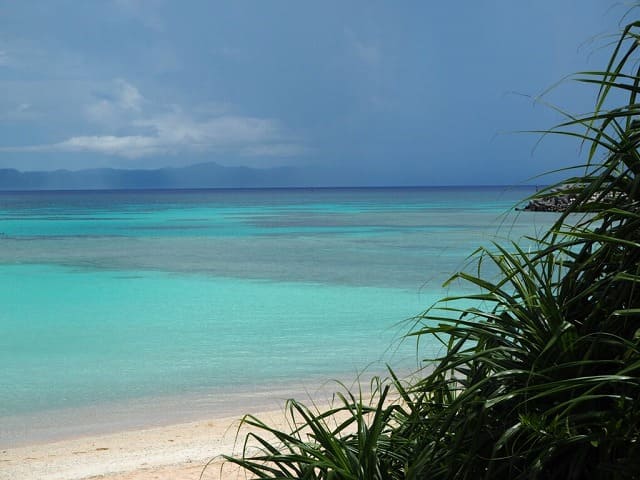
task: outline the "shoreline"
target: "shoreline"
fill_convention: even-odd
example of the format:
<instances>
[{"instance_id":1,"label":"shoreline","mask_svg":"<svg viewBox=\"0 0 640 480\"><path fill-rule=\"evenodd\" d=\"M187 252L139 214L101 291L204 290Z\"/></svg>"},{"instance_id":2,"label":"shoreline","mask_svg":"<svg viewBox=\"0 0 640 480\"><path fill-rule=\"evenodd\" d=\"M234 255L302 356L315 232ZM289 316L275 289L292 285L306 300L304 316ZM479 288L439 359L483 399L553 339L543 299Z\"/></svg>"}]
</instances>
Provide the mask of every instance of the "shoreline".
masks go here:
<instances>
[{"instance_id":1,"label":"shoreline","mask_svg":"<svg viewBox=\"0 0 640 480\"><path fill-rule=\"evenodd\" d=\"M379 372L371 371L335 379L323 380L314 377L289 383L280 383L273 385L248 385L241 389L216 389L182 394L150 396L96 404L54 409L0 416L0 450L39 445L93 436L106 435L127 431L142 430L196 422L214 418L240 417L248 413L273 411L283 408L288 399L293 398L305 402L328 402L334 393L345 390L342 385L352 388L360 382L364 389L368 389L370 378L383 375Z\"/></svg>"},{"instance_id":2,"label":"shoreline","mask_svg":"<svg viewBox=\"0 0 640 480\"><path fill-rule=\"evenodd\" d=\"M0 480L16 479L61 480L80 480L96 478L124 480L171 479L175 478L212 480L223 478L235 478L233 466L227 465L222 473L223 461L219 456L225 454L238 454L241 450L244 433L237 435L242 415L237 416L213 417L205 420L77 438L48 443L43 443L0 450ZM273 425L285 427L284 405L280 410L263 411L253 414ZM202 476L203 468L211 462Z\"/></svg>"},{"instance_id":3,"label":"shoreline","mask_svg":"<svg viewBox=\"0 0 640 480\"><path fill-rule=\"evenodd\" d=\"M322 410L333 403L335 392L344 391L339 381L326 381L319 385L310 381L262 391L246 391L241 395L216 396L213 403L207 402L207 398L198 395L139 399L123 404L116 404L66 409L53 416L50 411L28 416L28 422L23 428L36 428L9 443L8 432L12 429L19 429L26 416L0 417L0 439L4 439L0 448L0 480L24 479L53 480L85 480L98 478L113 480L192 479L213 480L237 477L233 465L227 465L221 473L223 461L219 455L240 454L247 426L238 435L238 428L243 417L248 414L258 417L270 425L285 429L289 427L285 415L286 399L295 398L310 406L316 405ZM361 388L365 398L369 397L369 379L374 376L373 372L361 377ZM80 429L77 424L70 427L64 422L85 422L92 417L93 422ZM349 382L342 382L352 389L359 381L352 378ZM171 406L182 406L181 411L170 411ZM203 468L208 462L212 462L202 476ZM14 426L7 423L6 418L13 418Z\"/></svg>"}]
</instances>

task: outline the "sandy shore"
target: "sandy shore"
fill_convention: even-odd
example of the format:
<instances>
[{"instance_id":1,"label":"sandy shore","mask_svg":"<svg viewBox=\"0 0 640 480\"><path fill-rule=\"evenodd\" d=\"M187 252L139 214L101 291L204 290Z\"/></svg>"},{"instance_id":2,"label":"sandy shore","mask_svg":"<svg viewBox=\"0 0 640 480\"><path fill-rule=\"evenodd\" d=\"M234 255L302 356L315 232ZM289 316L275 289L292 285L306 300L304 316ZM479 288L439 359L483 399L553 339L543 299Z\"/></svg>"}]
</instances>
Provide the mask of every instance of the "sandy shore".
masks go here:
<instances>
[{"instance_id":1,"label":"sandy shore","mask_svg":"<svg viewBox=\"0 0 640 480\"><path fill-rule=\"evenodd\" d=\"M192 403L186 411L200 416L182 421L170 411L177 407L178 401L187 404L190 397L178 397L167 400L136 401L137 409L133 410L130 404L123 410L101 408L99 416L109 421L104 425L94 418L89 430L62 427L71 422L88 422L92 419L89 414L99 415L94 409L71 409L62 413L58 412L47 422L47 415L43 414L35 417L15 417L12 425L0 424L0 439L4 437L4 445L0 441L0 480L69 480L92 479L123 480L204 480L245 478L245 474L224 463L220 455L241 455L244 439L249 430L246 425L239 430L243 414L248 412L271 426L287 430L288 426L285 410L286 398L298 398L310 407L325 410L337 400L332 393L343 389L334 382L328 382L314 391L295 389L289 391L253 392L249 400L240 394L224 398L225 409L218 403L202 402L206 410L194 410ZM145 422L164 420L166 424L148 424L139 427L130 420L143 418L142 410L152 413ZM128 417L129 422L121 423L115 413ZM16 435L17 426L19 422L26 431ZM363 392L365 401L369 400L370 394ZM159 417L160 408L165 412Z\"/></svg>"},{"instance_id":2,"label":"sandy shore","mask_svg":"<svg viewBox=\"0 0 640 480\"><path fill-rule=\"evenodd\" d=\"M239 473L216 457L223 454L239 453L243 437L237 436L240 417L236 416L116 433L0 450L0 479L5 480L71 480L100 478L115 480L199 479L206 464L212 462L201 477L206 480L244 478L244 474ZM286 426L286 422L283 409L255 414L272 425Z\"/></svg>"}]
</instances>

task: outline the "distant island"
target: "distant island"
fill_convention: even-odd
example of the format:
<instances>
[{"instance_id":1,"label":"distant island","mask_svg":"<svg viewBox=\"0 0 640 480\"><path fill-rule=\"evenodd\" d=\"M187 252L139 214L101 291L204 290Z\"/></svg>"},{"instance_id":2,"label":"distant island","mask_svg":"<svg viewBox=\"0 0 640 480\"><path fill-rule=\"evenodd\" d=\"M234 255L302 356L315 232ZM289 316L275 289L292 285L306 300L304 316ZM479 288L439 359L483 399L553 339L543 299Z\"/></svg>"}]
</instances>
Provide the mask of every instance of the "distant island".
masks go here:
<instances>
[{"instance_id":1,"label":"distant island","mask_svg":"<svg viewBox=\"0 0 640 480\"><path fill-rule=\"evenodd\" d=\"M378 171L371 169L338 168L334 166L312 165L284 166L265 168L259 168L243 166L224 166L214 162L204 162L181 167L168 167L152 169L97 168L76 170L60 169L56 170L22 171L11 168L0 168L0 191L77 190L133 190L231 188L264 188L381 187L421 187L426 185L448 187L455 185L441 183L442 179L435 177L428 177L429 181L421 180L418 174L399 171L394 172ZM477 186L495 187L495 184L479 184Z\"/></svg>"},{"instance_id":2,"label":"distant island","mask_svg":"<svg viewBox=\"0 0 640 480\"><path fill-rule=\"evenodd\" d=\"M79 170L31 171L24 172L14 169L0 169L0 190L47 190L88 189L151 189L248 187L247 188L302 186L316 186L322 183L322 175L316 175L314 167L279 167L271 168L229 167L220 165L214 162L207 162L184 167L170 167L155 169L124 169L100 168Z\"/></svg>"}]
</instances>

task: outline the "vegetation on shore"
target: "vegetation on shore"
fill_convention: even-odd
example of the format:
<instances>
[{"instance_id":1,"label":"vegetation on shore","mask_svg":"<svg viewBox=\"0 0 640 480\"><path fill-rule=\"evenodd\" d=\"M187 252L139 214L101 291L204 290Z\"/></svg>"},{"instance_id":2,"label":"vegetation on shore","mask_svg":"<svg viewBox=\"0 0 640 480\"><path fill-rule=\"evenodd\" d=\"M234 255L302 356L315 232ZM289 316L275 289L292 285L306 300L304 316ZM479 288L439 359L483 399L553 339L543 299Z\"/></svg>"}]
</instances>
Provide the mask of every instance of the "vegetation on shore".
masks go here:
<instances>
[{"instance_id":1,"label":"vegetation on shore","mask_svg":"<svg viewBox=\"0 0 640 480\"><path fill-rule=\"evenodd\" d=\"M589 156L581 174L562 181L562 193L575 198L552 227L526 250L516 243L477 250L477 274L458 273L449 281L460 280L477 287L477 294L445 299L417 318L411 337L436 337L446 349L441 359L427 359L434 366L407 384L391 374L391 380L374 382L374 399L364 402L361 395L346 392L332 410L318 411L293 400L288 403L292 431L278 431L250 415L243 420L263 433L248 435L243 457L226 459L244 468L252 478L330 480L365 479L527 479L640 478L640 144L639 61L640 20L625 25L605 70L580 73L577 80L597 87L595 111L585 116L567 116L567 121L549 132L578 137ZM486 263L498 268L499 275L488 277ZM388 402L390 393L398 394L398 401ZM552 189L537 193L542 198Z\"/></svg>"}]
</instances>

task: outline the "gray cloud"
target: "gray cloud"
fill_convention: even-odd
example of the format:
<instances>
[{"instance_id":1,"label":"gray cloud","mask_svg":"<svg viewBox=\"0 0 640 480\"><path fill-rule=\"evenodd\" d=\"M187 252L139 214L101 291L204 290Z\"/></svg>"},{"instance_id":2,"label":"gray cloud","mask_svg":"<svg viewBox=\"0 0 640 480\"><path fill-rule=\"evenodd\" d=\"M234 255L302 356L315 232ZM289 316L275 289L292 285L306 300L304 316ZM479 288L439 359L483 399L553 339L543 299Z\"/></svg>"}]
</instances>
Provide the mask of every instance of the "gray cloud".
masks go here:
<instances>
[{"instance_id":1,"label":"gray cloud","mask_svg":"<svg viewBox=\"0 0 640 480\"><path fill-rule=\"evenodd\" d=\"M109 126L116 126L130 123L135 116L141 113L145 102L145 98L140 93L136 87L122 79L116 79L112 84L110 89L105 93L103 93L91 103L86 106L85 111L88 120L98 124Z\"/></svg>"},{"instance_id":2,"label":"gray cloud","mask_svg":"<svg viewBox=\"0 0 640 480\"><path fill-rule=\"evenodd\" d=\"M108 92L102 94L85 108L86 118L108 131L94 135L77 135L56 143L41 145L2 148L0 151L29 152L88 152L130 158L140 158L155 155L176 155L181 153L214 152L226 152L247 156L289 156L301 154L305 149L274 119L238 115L230 113L222 107L202 109L198 112L188 112L176 105L155 105L144 97L135 86L123 79L116 79ZM114 130L127 131L122 134L115 134Z\"/></svg>"}]
</instances>

